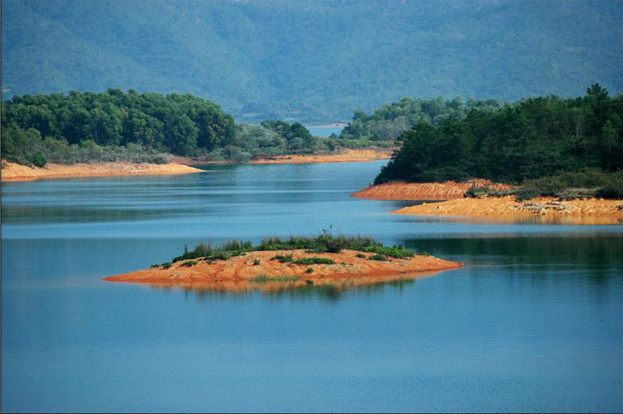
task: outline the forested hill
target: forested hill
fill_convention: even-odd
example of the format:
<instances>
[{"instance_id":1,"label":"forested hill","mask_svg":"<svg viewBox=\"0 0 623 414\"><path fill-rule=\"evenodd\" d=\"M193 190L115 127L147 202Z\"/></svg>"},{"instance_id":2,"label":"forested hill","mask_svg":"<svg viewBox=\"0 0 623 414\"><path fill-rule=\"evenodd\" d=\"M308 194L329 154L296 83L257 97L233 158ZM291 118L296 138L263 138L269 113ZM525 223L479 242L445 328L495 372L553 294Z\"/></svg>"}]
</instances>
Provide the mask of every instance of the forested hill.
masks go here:
<instances>
[{"instance_id":1,"label":"forested hill","mask_svg":"<svg viewBox=\"0 0 623 414\"><path fill-rule=\"evenodd\" d=\"M583 173L588 171L610 173L623 170L623 95L611 97L605 89L596 84L590 87L584 97L563 99L553 96L526 99L494 109L490 108L472 108L463 119L451 116L446 117L433 124L423 121L399 137L404 144L376 179L375 184L393 181L423 182L453 180L461 181L472 177L485 178L500 182L521 183L527 180L553 176L564 173ZM623 194L623 186L618 190Z\"/></svg>"},{"instance_id":2,"label":"forested hill","mask_svg":"<svg viewBox=\"0 0 623 414\"><path fill-rule=\"evenodd\" d=\"M417 98L468 96L477 99L492 98L511 101L524 97L554 94L565 97L581 95L586 85L598 82L613 93L621 93L622 2L605 0L550 1L532 0L482 1L205 1L87 1L7 0L2 2L2 82L4 99L23 94L77 91L104 91L111 87L163 93L186 92L218 102L239 120L282 119L304 121L346 120L357 108L368 112L384 103L410 96Z\"/></svg>"},{"instance_id":3,"label":"forested hill","mask_svg":"<svg viewBox=\"0 0 623 414\"><path fill-rule=\"evenodd\" d=\"M211 101L188 94L175 94L139 93L133 90L110 89L104 93L72 92L66 95L60 93L16 96L2 104L2 157L21 164L42 166L47 162L70 164L78 162L117 161L148 162L167 162L164 152L185 156L205 156L212 160L247 161L253 157L263 157L289 153L328 152L336 147L332 141L313 137L302 124L267 120L258 125L236 124L232 117Z\"/></svg>"}]
</instances>

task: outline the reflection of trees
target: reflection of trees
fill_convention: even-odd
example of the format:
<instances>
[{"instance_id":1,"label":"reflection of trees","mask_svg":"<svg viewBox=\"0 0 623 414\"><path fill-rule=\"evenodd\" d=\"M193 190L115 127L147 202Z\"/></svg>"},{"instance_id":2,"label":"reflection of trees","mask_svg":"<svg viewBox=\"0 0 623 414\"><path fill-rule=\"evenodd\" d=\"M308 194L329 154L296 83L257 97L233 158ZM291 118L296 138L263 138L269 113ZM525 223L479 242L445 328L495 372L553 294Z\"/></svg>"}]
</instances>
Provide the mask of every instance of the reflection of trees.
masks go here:
<instances>
[{"instance_id":1,"label":"reflection of trees","mask_svg":"<svg viewBox=\"0 0 623 414\"><path fill-rule=\"evenodd\" d=\"M534 277L545 277L547 271L559 269L587 269L580 274L592 282L601 283L623 272L623 237L618 235L566 236L474 238L464 238L417 240L403 240L405 246L418 251L427 251L436 256L451 259L476 263L492 262L500 263L515 269L524 269L539 270Z\"/></svg>"}]
</instances>

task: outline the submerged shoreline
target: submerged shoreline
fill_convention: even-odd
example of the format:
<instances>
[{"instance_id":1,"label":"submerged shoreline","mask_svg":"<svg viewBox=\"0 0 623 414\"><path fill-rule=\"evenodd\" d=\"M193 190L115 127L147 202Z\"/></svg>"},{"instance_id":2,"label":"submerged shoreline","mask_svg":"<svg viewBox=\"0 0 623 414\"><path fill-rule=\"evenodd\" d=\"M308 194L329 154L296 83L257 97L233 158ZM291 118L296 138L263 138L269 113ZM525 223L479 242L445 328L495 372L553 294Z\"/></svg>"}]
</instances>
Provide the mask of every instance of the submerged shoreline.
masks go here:
<instances>
[{"instance_id":1,"label":"submerged shoreline","mask_svg":"<svg viewBox=\"0 0 623 414\"><path fill-rule=\"evenodd\" d=\"M185 165L172 163L166 164L130 163L115 162L105 163L81 164L63 165L50 163L43 167L30 167L23 165L3 161L3 167L1 171L2 182L19 181L28 181L44 179L56 179L90 177L123 176L160 175L183 174L205 172L203 170Z\"/></svg>"},{"instance_id":2,"label":"submerged shoreline","mask_svg":"<svg viewBox=\"0 0 623 414\"><path fill-rule=\"evenodd\" d=\"M104 278L104 280L112 282L130 282L150 285L224 291L277 290L307 286L346 285L351 286L366 285L404 279L411 279L430 275L442 271L462 268L462 264L429 256L419 255L406 258L396 258L388 257L383 260L370 259L374 254L345 249L338 253L309 253L301 249L290 250L252 251L242 255L215 261L197 259L180 261L172 264ZM288 255L293 261L285 262L274 258ZM315 259L321 259L335 263L307 263Z\"/></svg>"}]
</instances>

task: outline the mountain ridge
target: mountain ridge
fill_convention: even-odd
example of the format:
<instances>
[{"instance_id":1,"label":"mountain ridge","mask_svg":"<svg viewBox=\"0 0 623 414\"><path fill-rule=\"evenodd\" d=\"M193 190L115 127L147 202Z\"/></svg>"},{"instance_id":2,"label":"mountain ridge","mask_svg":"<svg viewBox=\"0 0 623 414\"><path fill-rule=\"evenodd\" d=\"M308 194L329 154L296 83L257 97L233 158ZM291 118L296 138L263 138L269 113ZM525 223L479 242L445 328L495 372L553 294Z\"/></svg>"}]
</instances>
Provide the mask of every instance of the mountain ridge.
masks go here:
<instances>
[{"instance_id":1,"label":"mountain ridge","mask_svg":"<svg viewBox=\"0 0 623 414\"><path fill-rule=\"evenodd\" d=\"M369 112L380 105L408 96L428 98L437 96L487 98L514 100L529 96L554 94L562 96L579 96L588 84L599 83L614 93L620 93L622 73L620 58L622 54L621 2L595 0L567 2L552 1L456 2L358 2L336 1L263 2L123 1L8 0L3 2L2 32L3 36L3 100L15 95L81 90L103 91L110 87L163 93L188 92L210 99L241 120L253 121L272 118L302 121L347 121L357 108Z\"/></svg>"}]
</instances>

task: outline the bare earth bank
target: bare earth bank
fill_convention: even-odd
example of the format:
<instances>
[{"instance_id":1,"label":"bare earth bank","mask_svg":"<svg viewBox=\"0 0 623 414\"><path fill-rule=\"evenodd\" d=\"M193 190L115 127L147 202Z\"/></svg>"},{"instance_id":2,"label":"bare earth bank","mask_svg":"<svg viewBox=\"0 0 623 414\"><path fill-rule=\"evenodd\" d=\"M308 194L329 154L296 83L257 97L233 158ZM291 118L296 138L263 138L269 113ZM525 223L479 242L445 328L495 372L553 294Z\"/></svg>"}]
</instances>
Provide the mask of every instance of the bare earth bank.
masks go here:
<instances>
[{"instance_id":1,"label":"bare earth bank","mask_svg":"<svg viewBox=\"0 0 623 414\"><path fill-rule=\"evenodd\" d=\"M510 185L496 183L483 179L472 179L468 181L459 183L452 181L448 181L441 183L415 183L395 182L371 186L365 189L352 194L354 197L381 200L445 200L463 198L466 191L472 187L480 187L487 186L493 189L500 190L511 189Z\"/></svg>"},{"instance_id":2,"label":"bare earth bank","mask_svg":"<svg viewBox=\"0 0 623 414\"><path fill-rule=\"evenodd\" d=\"M3 167L1 171L2 181L24 181L42 179L57 179L79 177L110 176L160 175L171 174L180 174L204 172L203 170L184 165L174 164L119 163L121 162L105 163L83 164L64 165L48 163L45 167L30 167L18 164L3 161Z\"/></svg>"},{"instance_id":3,"label":"bare earth bank","mask_svg":"<svg viewBox=\"0 0 623 414\"><path fill-rule=\"evenodd\" d=\"M517 201L511 196L497 198L493 197L485 198L464 198L435 203L428 203L396 210L392 214L450 216L465 216L487 218L496 218L512 220L519 218L526 218L535 217L542 218L546 221L558 221L562 218L568 218L570 223L585 224L614 224L623 222L623 204L621 200L588 199L580 200L561 201L553 197L541 197L525 201Z\"/></svg>"}]
</instances>

